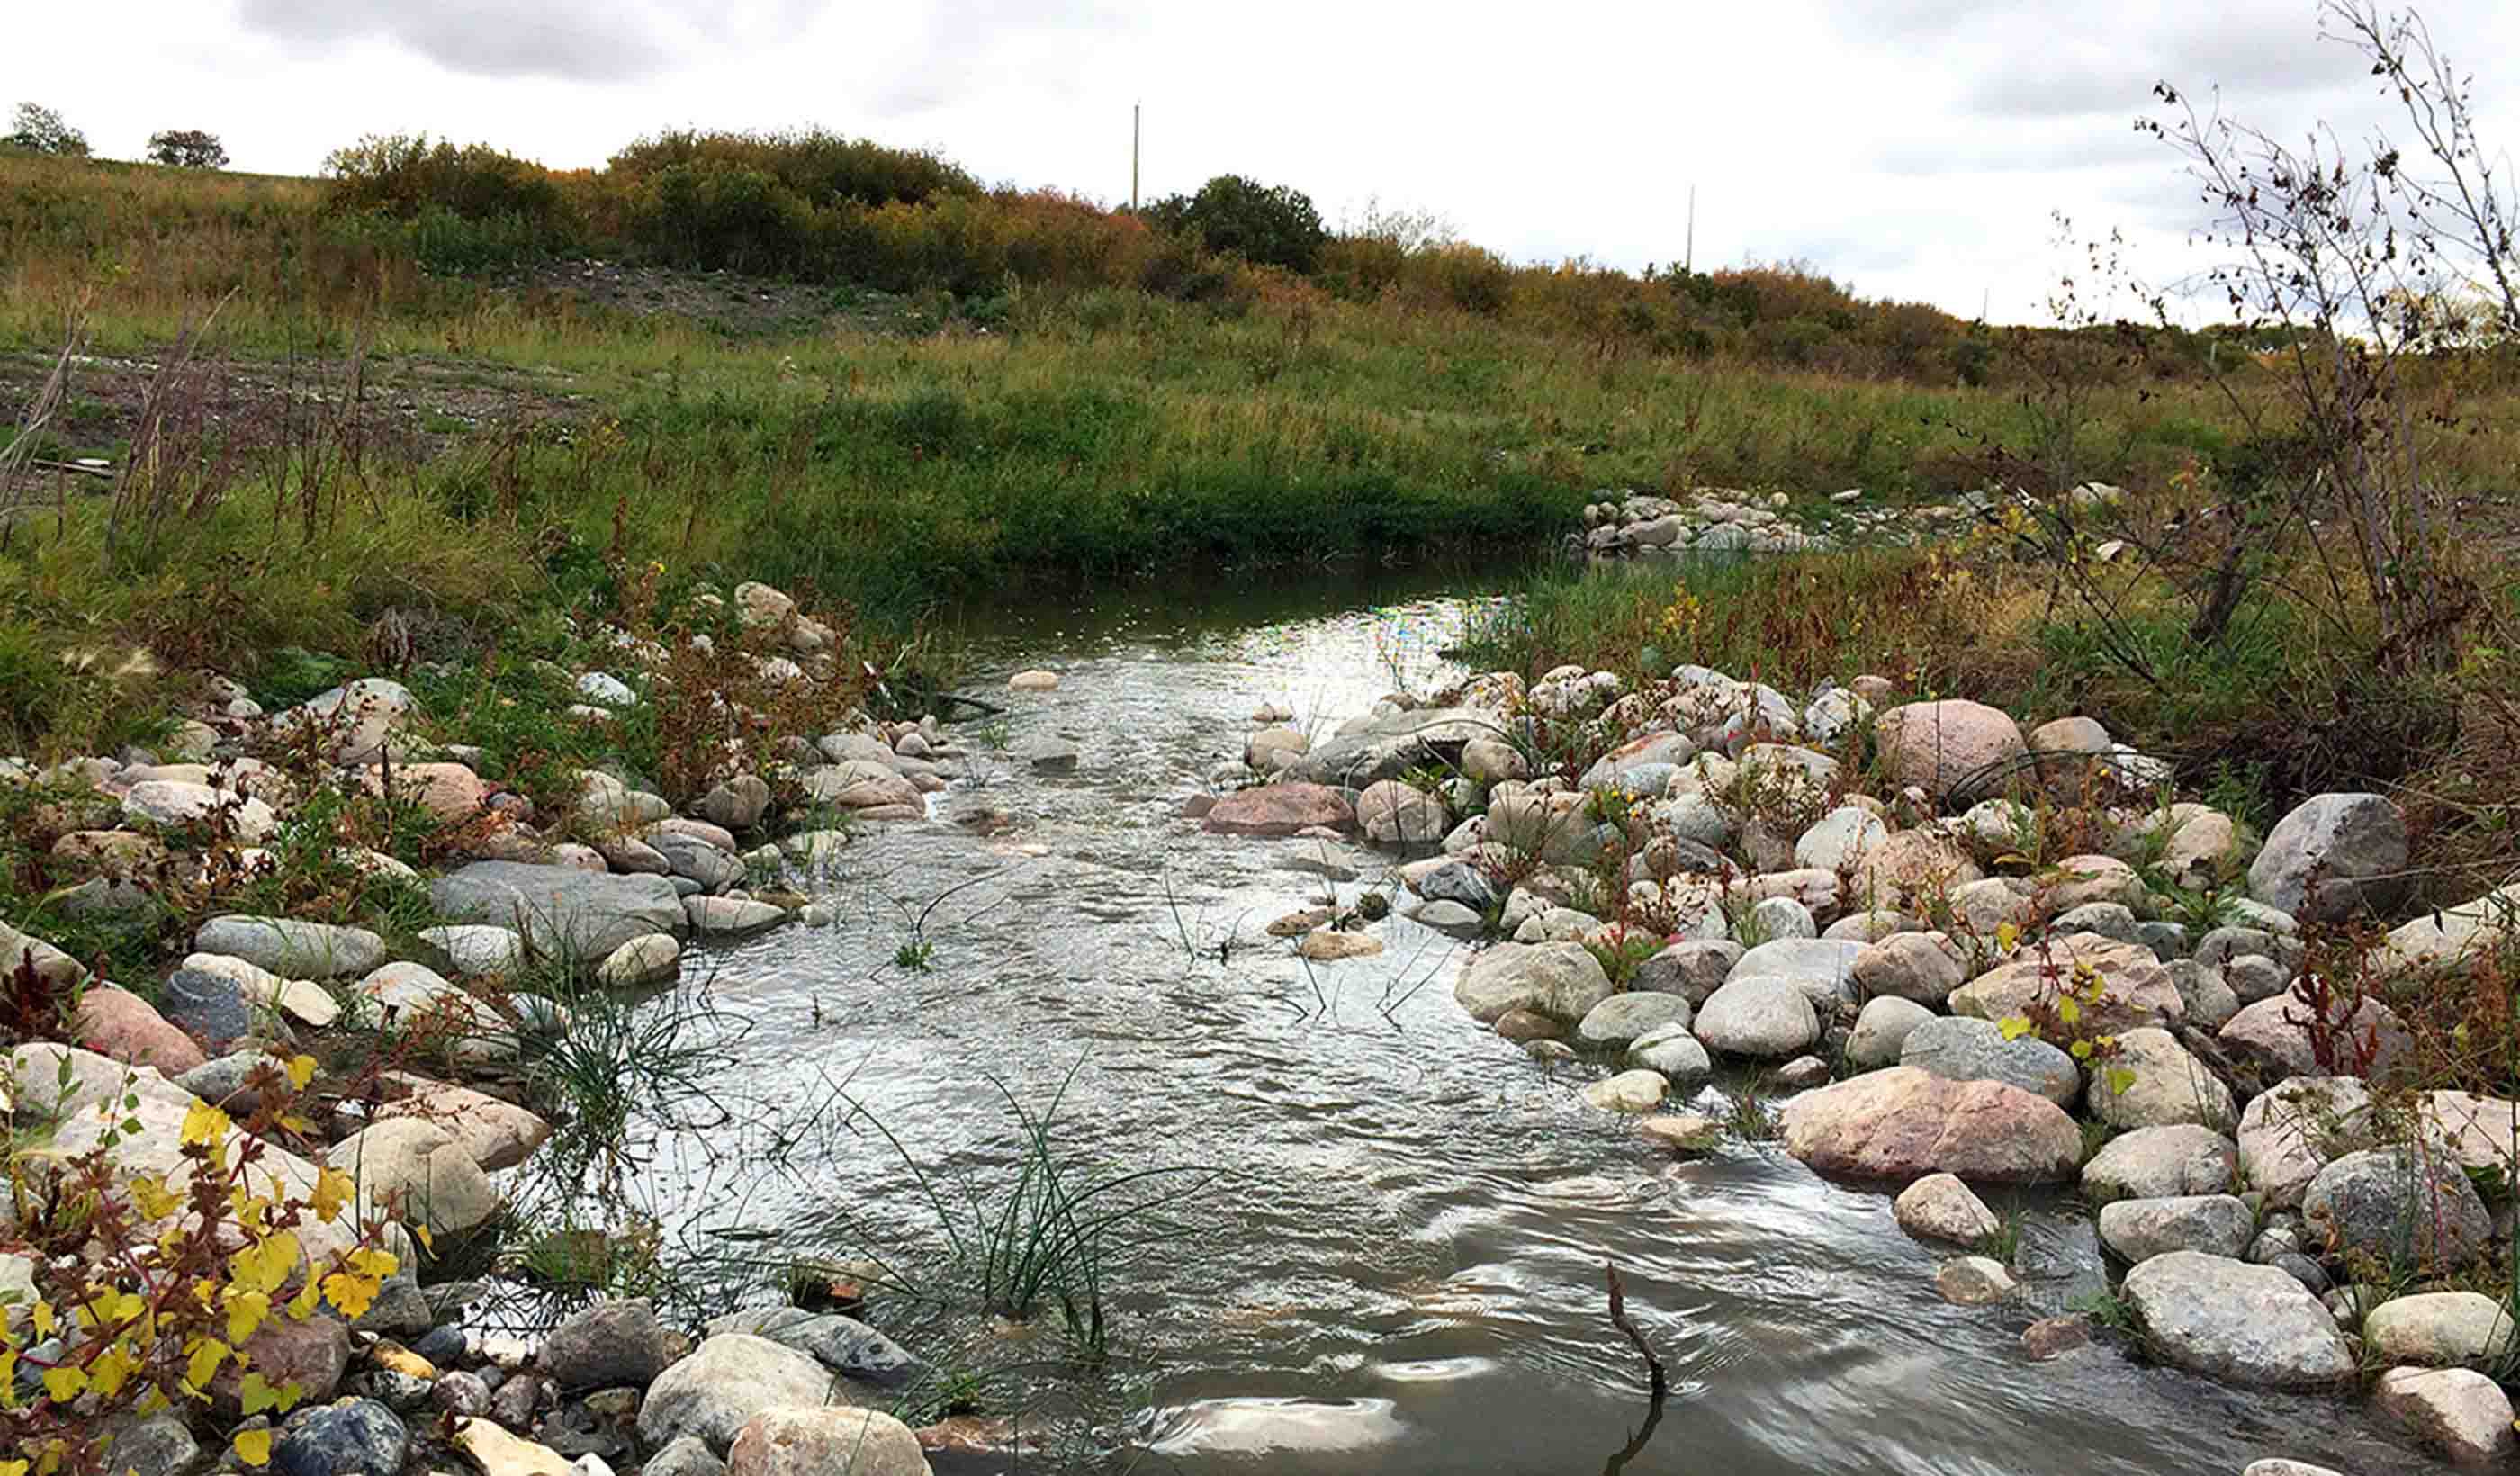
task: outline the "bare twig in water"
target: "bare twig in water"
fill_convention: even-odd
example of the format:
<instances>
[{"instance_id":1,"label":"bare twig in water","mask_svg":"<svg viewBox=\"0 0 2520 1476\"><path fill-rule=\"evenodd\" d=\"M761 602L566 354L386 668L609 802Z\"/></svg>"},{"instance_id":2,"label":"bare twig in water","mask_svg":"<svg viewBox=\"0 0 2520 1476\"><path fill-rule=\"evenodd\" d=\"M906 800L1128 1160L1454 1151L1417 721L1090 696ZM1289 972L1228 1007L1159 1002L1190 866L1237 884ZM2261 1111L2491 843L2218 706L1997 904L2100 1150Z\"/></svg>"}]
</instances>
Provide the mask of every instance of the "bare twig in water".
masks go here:
<instances>
[{"instance_id":1,"label":"bare twig in water","mask_svg":"<svg viewBox=\"0 0 2520 1476\"><path fill-rule=\"evenodd\" d=\"M1626 1315L1623 1285L1614 1265L1605 1261L1604 1271L1608 1294L1610 1321L1637 1350L1647 1365L1651 1395L1658 1405L1667 1392L1668 1386L1665 1368L1631 1319Z\"/></svg>"},{"instance_id":2,"label":"bare twig in water","mask_svg":"<svg viewBox=\"0 0 2520 1476\"><path fill-rule=\"evenodd\" d=\"M1668 1389L1666 1370L1637 1326L1626 1315L1622 1282L1614 1265L1605 1261L1604 1268L1609 1303L1609 1319L1644 1359L1648 1373L1650 1393L1647 1418L1621 1449L1606 1460L1602 1476L1620 1476L1626 1465L1648 1445L1658 1426Z\"/></svg>"}]
</instances>

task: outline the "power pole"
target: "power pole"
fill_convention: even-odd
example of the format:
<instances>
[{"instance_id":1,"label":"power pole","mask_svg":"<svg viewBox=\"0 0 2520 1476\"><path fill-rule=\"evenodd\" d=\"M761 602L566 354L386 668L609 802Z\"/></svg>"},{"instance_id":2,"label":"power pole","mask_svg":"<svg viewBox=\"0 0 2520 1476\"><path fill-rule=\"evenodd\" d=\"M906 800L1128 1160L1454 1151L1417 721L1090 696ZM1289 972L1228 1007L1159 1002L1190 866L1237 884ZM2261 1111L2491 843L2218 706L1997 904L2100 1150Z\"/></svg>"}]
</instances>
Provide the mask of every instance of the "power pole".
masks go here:
<instances>
[{"instance_id":1,"label":"power pole","mask_svg":"<svg viewBox=\"0 0 2520 1476\"><path fill-rule=\"evenodd\" d=\"M1140 155L1142 135L1142 104L1133 104L1131 209L1133 213L1138 209L1140 182Z\"/></svg>"},{"instance_id":2,"label":"power pole","mask_svg":"<svg viewBox=\"0 0 2520 1476\"><path fill-rule=\"evenodd\" d=\"M1696 188L1693 183L1690 188L1685 250L1684 277L1693 275L1693 242Z\"/></svg>"}]
</instances>

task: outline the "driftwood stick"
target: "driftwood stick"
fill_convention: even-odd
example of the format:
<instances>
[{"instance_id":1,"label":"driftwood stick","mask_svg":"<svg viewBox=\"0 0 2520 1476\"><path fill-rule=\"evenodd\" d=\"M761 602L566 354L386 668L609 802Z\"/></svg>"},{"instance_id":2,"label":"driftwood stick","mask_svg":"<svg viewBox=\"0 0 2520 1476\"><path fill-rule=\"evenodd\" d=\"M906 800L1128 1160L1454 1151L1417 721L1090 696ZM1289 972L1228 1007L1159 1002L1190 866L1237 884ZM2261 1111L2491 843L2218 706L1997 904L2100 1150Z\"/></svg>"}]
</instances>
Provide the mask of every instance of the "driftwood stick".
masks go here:
<instances>
[{"instance_id":1,"label":"driftwood stick","mask_svg":"<svg viewBox=\"0 0 2520 1476\"><path fill-rule=\"evenodd\" d=\"M1605 1261L1604 1267L1608 1295L1610 1321L1637 1350L1646 1364L1652 1399L1658 1404L1667 1392L1668 1385L1665 1368L1636 1325L1626 1314L1623 1286L1615 1266Z\"/></svg>"}]
</instances>

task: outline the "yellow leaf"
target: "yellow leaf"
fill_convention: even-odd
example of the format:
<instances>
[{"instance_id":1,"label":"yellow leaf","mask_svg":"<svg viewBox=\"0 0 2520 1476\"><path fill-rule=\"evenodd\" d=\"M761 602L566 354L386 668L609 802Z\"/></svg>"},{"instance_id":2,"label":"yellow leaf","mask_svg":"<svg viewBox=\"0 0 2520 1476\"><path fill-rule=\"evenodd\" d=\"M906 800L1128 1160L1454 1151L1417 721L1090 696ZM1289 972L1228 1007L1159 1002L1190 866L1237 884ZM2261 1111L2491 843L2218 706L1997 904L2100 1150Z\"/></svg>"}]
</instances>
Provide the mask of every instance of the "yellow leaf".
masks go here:
<instances>
[{"instance_id":1,"label":"yellow leaf","mask_svg":"<svg viewBox=\"0 0 2520 1476\"><path fill-rule=\"evenodd\" d=\"M203 1338L197 1341L190 1350L185 1382L196 1390L206 1390L210 1380L231 1352L227 1344L211 1338Z\"/></svg>"},{"instance_id":2,"label":"yellow leaf","mask_svg":"<svg viewBox=\"0 0 2520 1476\"><path fill-rule=\"evenodd\" d=\"M2081 1003L2071 995L2066 995L2059 998L2055 1006L2059 1021L2070 1028L2079 1021L2082 1011Z\"/></svg>"},{"instance_id":3,"label":"yellow leaf","mask_svg":"<svg viewBox=\"0 0 2520 1476\"><path fill-rule=\"evenodd\" d=\"M300 1293L289 1303L288 1311L294 1320L303 1321L310 1318L319 1309L323 1293L317 1280L310 1275Z\"/></svg>"},{"instance_id":4,"label":"yellow leaf","mask_svg":"<svg viewBox=\"0 0 2520 1476\"><path fill-rule=\"evenodd\" d=\"M380 1286L380 1282L345 1273L337 1272L322 1278L322 1291L325 1298L346 1318L354 1319L364 1314L372 1304Z\"/></svg>"},{"instance_id":5,"label":"yellow leaf","mask_svg":"<svg viewBox=\"0 0 2520 1476\"><path fill-rule=\"evenodd\" d=\"M343 1206L355 1198L356 1185L348 1176L334 1168L326 1167L320 1170L312 1203L319 1221L328 1225L338 1217Z\"/></svg>"},{"instance_id":6,"label":"yellow leaf","mask_svg":"<svg viewBox=\"0 0 2520 1476\"><path fill-rule=\"evenodd\" d=\"M185 1145L202 1145L215 1146L223 1141L231 1125L228 1115L219 1108L198 1099L187 1113L181 1128L181 1142Z\"/></svg>"},{"instance_id":7,"label":"yellow leaf","mask_svg":"<svg viewBox=\"0 0 2520 1476\"><path fill-rule=\"evenodd\" d=\"M434 1253L433 1236L428 1227L424 1224L413 1223L409 1228L425 1250Z\"/></svg>"},{"instance_id":8,"label":"yellow leaf","mask_svg":"<svg viewBox=\"0 0 2520 1476\"><path fill-rule=\"evenodd\" d=\"M2013 950L2019 940L2020 934L2019 928L2012 922L2007 921L1999 925L1996 936L1999 950L2005 952Z\"/></svg>"},{"instance_id":9,"label":"yellow leaf","mask_svg":"<svg viewBox=\"0 0 2520 1476\"><path fill-rule=\"evenodd\" d=\"M144 1218L152 1222L172 1215L180 1202L176 1196L167 1190L158 1176L138 1176L129 1182L129 1188L135 1203Z\"/></svg>"},{"instance_id":10,"label":"yellow leaf","mask_svg":"<svg viewBox=\"0 0 2520 1476\"><path fill-rule=\"evenodd\" d=\"M274 1293L285 1283L295 1267L299 1256L299 1244L293 1232L280 1230L232 1257L231 1263L236 1285L250 1291Z\"/></svg>"},{"instance_id":11,"label":"yellow leaf","mask_svg":"<svg viewBox=\"0 0 2520 1476\"><path fill-rule=\"evenodd\" d=\"M2005 1041L2014 1041L2030 1034L2033 1028L2032 1023L2026 1016L2015 1015L2004 1018L1999 1022L2001 1034Z\"/></svg>"},{"instance_id":12,"label":"yellow leaf","mask_svg":"<svg viewBox=\"0 0 2520 1476\"><path fill-rule=\"evenodd\" d=\"M2069 1052L2076 1060L2088 1060L2092 1052L2092 1041L2078 1039L2071 1043Z\"/></svg>"},{"instance_id":13,"label":"yellow leaf","mask_svg":"<svg viewBox=\"0 0 2520 1476\"><path fill-rule=\"evenodd\" d=\"M265 1467L270 1459L274 1432L268 1428L238 1430L233 1439L233 1447L239 1458L248 1466L257 1468Z\"/></svg>"},{"instance_id":14,"label":"yellow leaf","mask_svg":"<svg viewBox=\"0 0 2520 1476\"><path fill-rule=\"evenodd\" d=\"M262 1291L243 1290L232 1287L227 1296L227 1336L230 1343L241 1344L252 1335L269 1316L270 1296Z\"/></svg>"},{"instance_id":15,"label":"yellow leaf","mask_svg":"<svg viewBox=\"0 0 2520 1476\"><path fill-rule=\"evenodd\" d=\"M246 1373L242 1381L240 1392L240 1407L243 1414L249 1416L261 1413L278 1404L278 1391L274 1389L259 1371Z\"/></svg>"},{"instance_id":16,"label":"yellow leaf","mask_svg":"<svg viewBox=\"0 0 2520 1476\"><path fill-rule=\"evenodd\" d=\"M288 1077L293 1089L299 1091L305 1090L317 1069L317 1063L313 1055L300 1053L292 1059L287 1068Z\"/></svg>"},{"instance_id":17,"label":"yellow leaf","mask_svg":"<svg viewBox=\"0 0 2520 1476\"><path fill-rule=\"evenodd\" d=\"M349 1253L347 1259L350 1266L361 1274L381 1280L394 1275L399 1268L399 1258L392 1252L377 1247L362 1247Z\"/></svg>"},{"instance_id":18,"label":"yellow leaf","mask_svg":"<svg viewBox=\"0 0 2520 1476\"><path fill-rule=\"evenodd\" d=\"M58 1366L46 1370L42 1375L42 1383L49 1398L56 1404L68 1404L86 1389L88 1380L84 1370L70 1366Z\"/></svg>"},{"instance_id":19,"label":"yellow leaf","mask_svg":"<svg viewBox=\"0 0 2520 1476\"><path fill-rule=\"evenodd\" d=\"M119 1393L140 1363L126 1341L117 1341L99 1354L88 1366L89 1387L109 1401Z\"/></svg>"},{"instance_id":20,"label":"yellow leaf","mask_svg":"<svg viewBox=\"0 0 2520 1476\"><path fill-rule=\"evenodd\" d=\"M23 1459L0 1460L0 1476L26 1476L30 1468L29 1463Z\"/></svg>"},{"instance_id":21,"label":"yellow leaf","mask_svg":"<svg viewBox=\"0 0 2520 1476\"><path fill-rule=\"evenodd\" d=\"M58 1327L57 1313L48 1300L37 1300L31 1310L32 1322L39 1337L48 1338L54 1335Z\"/></svg>"}]
</instances>

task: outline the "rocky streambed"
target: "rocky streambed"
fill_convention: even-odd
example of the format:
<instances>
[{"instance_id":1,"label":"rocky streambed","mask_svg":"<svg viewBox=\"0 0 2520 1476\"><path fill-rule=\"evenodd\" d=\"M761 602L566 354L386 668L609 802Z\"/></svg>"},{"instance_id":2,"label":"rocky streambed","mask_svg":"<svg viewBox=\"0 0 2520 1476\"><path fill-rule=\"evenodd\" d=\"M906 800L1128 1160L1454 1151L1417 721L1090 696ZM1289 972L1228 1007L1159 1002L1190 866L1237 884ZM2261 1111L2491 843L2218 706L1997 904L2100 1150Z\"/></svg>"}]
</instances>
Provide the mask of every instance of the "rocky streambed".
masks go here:
<instances>
[{"instance_id":1,"label":"rocky streambed","mask_svg":"<svg viewBox=\"0 0 2520 1476\"><path fill-rule=\"evenodd\" d=\"M422 879L433 915L410 940L277 917L212 920L160 987L121 998L98 985L73 1039L15 1053L18 1101L64 1061L100 1093L135 1075L152 1131L172 1134L255 1046L435 1019L462 1050L371 1109L344 1102L305 1161L345 1165L444 1237L534 1198L551 1150L502 1063L533 1056L576 1003L513 987L520 961L565 956L661 1019L702 986L732 1045L710 1067L723 1120L633 1112L622 1128L640 1211L677 1263L723 1276L712 1302L515 1298L516 1262L456 1277L415 1252L379 1306L305 1333L314 1397L279 1421L282 1469L807 1470L845 1448L911 1469L1076 1469L1155 1456L1182 1470L1554 1471L1618 1455L1647 1413L1635 1352L1604 1316L1602 1263L1673 1373L1672 1405L1622 1469L2234 1470L2277 1454L2347 1471L2426 1469L2440 1442L2396 1417L2471 1397L2414 1372L2362 1408L2319 1360L2394 1332L2322 1304L2306 1282L2332 1266L2308 1202L2336 1161L2248 1121L2279 1085L2185 1108L2146 1029L2219 1077L2290 979L2281 900L2180 936L2136 892L2161 866L2212 869L2246 843L2190 807L2137 867L2101 848L2058 877L2009 875L1982 846L2004 813L1968 802L1940 728L1912 781L1871 795L1824 749L1902 707L1865 689L1796 700L1698 674L1643 694L1584 672L1522 688L1446 665L1471 604L1443 595L1362 609L1327 587L1269 593L1200 621L1149 604L1008 615L980 646L998 720L778 735L760 791L731 779L674 815L631 775L582 781L598 828L505 842ZM1015 1323L971 1309L924 1185L999 1193L1027 1163L1012 1103L1057 1103L1059 1151L1101 1173L1188 1166L1204 1185L1109 1272L1114 1358L1075 1361L1054 1316ZM107 760L79 772L125 819L83 844L112 852L164 836L149 807L293 818L276 783L240 783L234 734L210 718L201 774ZM2117 1025L2126 1084L1998 1021L2055 955L2091 965ZM500 813L510 796L457 752L397 758L451 811ZM355 782L396 724L377 687L334 698L340 773ZM2132 1307L2210 1353L2138 1362L2088 1312L2096 1297ZM158 1421L123 1446L167 1473L210 1468L221 1430ZM1568 774L1555 737L1642 706L1649 716ZM647 702L652 682L628 654L601 675ZM64 976L81 965L21 934L2 941ZM1393 690L1456 693L1449 707L1377 701ZM2094 1158L2075 1112L2119 1131ZM889 1290L872 1253L930 1294ZM2263 1313L2228 1346L2231 1307Z\"/></svg>"}]
</instances>

